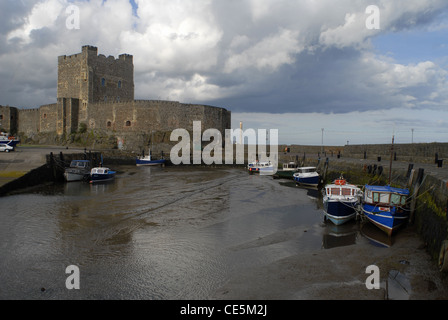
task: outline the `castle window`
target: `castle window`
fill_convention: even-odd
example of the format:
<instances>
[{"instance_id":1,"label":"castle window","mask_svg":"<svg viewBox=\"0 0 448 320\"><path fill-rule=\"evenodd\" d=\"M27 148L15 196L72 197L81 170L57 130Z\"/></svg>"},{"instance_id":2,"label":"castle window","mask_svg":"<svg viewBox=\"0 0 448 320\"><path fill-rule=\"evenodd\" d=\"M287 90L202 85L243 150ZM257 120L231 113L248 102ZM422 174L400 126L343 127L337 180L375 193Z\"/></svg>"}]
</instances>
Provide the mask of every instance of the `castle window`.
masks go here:
<instances>
[{"instance_id":1,"label":"castle window","mask_svg":"<svg viewBox=\"0 0 448 320\"><path fill-rule=\"evenodd\" d=\"M104 96L104 102L107 102L107 96Z\"/></svg>"},{"instance_id":2,"label":"castle window","mask_svg":"<svg viewBox=\"0 0 448 320\"><path fill-rule=\"evenodd\" d=\"M107 121L107 127L111 127L111 121Z\"/></svg>"},{"instance_id":3,"label":"castle window","mask_svg":"<svg viewBox=\"0 0 448 320\"><path fill-rule=\"evenodd\" d=\"M46 119L47 118L47 114L45 114L47 113L43 114L43 118Z\"/></svg>"},{"instance_id":4,"label":"castle window","mask_svg":"<svg viewBox=\"0 0 448 320\"><path fill-rule=\"evenodd\" d=\"M117 102L120 102L120 97L118 95L117 100Z\"/></svg>"},{"instance_id":5,"label":"castle window","mask_svg":"<svg viewBox=\"0 0 448 320\"><path fill-rule=\"evenodd\" d=\"M122 82L120 81L118 81L118 88L121 88L122 86Z\"/></svg>"},{"instance_id":6,"label":"castle window","mask_svg":"<svg viewBox=\"0 0 448 320\"><path fill-rule=\"evenodd\" d=\"M101 84L104 88L105 86L105 78L102 78L101 80Z\"/></svg>"},{"instance_id":7,"label":"castle window","mask_svg":"<svg viewBox=\"0 0 448 320\"><path fill-rule=\"evenodd\" d=\"M130 127L131 125L131 121L126 121L126 127Z\"/></svg>"},{"instance_id":8,"label":"castle window","mask_svg":"<svg viewBox=\"0 0 448 320\"><path fill-rule=\"evenodd\" d=\"M0 115L0 120L3 120L3 115Z\"/></svg>"}]
</instances>

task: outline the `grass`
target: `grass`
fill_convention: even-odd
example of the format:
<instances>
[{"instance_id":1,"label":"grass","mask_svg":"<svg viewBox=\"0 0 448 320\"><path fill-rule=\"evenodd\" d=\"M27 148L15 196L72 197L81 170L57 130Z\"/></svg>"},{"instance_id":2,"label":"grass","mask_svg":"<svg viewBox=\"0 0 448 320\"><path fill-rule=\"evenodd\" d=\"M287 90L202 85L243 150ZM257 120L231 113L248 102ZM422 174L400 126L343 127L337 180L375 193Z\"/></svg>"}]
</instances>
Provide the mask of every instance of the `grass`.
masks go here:
<instances>
[{"instance_id":1,"label":"grass","mask_svg":"<svg viewBox=\"0 0 448 320\"><path fill-rule=\"evenodd\" d=\"M18 178L26 174L28 172L24 171L0 171L0 177L3 178Z\"/></svg>"}]
</instances>

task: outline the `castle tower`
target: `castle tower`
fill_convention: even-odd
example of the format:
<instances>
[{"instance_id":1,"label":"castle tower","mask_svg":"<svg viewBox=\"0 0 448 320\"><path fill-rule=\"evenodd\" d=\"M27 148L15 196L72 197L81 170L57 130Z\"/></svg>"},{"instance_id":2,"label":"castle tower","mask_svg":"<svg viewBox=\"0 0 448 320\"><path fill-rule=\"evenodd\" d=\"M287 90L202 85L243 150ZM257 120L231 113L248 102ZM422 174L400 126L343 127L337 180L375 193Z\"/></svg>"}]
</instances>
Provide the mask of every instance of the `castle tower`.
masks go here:
<instances>
[{"instance_id":1,"label":"castle tower","mask_svg":"<svg viewBox=\"0 0 448 320\"><path fill-rule=\"evenodd\" d=\"M134 77L133 55L121 54L117 60L112 56L107 57L101 54L99 56L97 47L91 46L83 46L81 53L68 56L58 56L58 87L57 91L58 109L57 132L60 135L77 131L79 123L87 121L89 104L99 102L107 102L130 101L134 100Z\"/></svg>"}]
</instances>

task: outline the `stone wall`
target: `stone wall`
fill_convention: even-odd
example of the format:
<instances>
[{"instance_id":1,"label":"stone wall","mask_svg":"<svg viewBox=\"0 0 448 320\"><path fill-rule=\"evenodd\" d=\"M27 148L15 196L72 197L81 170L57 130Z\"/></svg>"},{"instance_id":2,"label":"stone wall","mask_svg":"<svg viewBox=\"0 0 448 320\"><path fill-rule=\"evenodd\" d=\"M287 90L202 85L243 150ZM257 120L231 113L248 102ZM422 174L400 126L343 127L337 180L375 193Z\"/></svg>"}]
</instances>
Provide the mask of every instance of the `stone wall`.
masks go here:
<instances>
[{"instance_id":1,"label":"stone wall","mask_svg":"<svg viewBox=\"0 0 448 320\"><path fill-rule=\"evenodd\" d=\"M34 108L36 109L20 109L18 113L18 131L19 135L24 134L29 137L39 133L40 131L40 109ZM50 121L50 118L47 120Z\"/></svg>"},{"instance_id":2,"label":"stone wall","mask_svg":"<svg viewBox=\"0 0 448 320\"><path fill-rule=\"evenodd\" d=\"M17 133L17 127L18 109L14 107L6 106L0 106L0 128L2 128L8 133L14 134Z\"/></svg>"},{"instance_id":3,"label":"stone wall","mask_svg":"<svg viewBox=\"0 0 448 320\"><path fill-rule=\"evenodd\" d=\"M394 144L392 154L395 159L401 161L409 161L427 163L434 162L436 153L437 153L439 159L448 158L448 143L416 143L414 144ZM364 156L368 159L376 159L380 157L383 159L390 159L391 153L391 144L373 144L371 145L354 145L344 146L343 155L344 157L359 158L363 160Z\"/></svg>"},{"instance_id":4,"label":"stone wall","mask_svg":"<svg viewBox=\"0 0 448 320\"><path fill-rule=\"evenodd\" d=\"M210 128L215 128L220 130L223 134L225 129L229 129L231 121L231 113L225 109L221 108L202 105L183 104L175 101L143 100L139 101L134 101L110 103L96 103L88 105L87 129L98 131L111 135L115 135L123 148L138 151L142 148L146 147L150 142L155 143L176 144L170 142L170 134L172 130L179 128L185 129L191 132L193 129L193 121L201 121L203 131Z\"/></svg>"}]
</instances>

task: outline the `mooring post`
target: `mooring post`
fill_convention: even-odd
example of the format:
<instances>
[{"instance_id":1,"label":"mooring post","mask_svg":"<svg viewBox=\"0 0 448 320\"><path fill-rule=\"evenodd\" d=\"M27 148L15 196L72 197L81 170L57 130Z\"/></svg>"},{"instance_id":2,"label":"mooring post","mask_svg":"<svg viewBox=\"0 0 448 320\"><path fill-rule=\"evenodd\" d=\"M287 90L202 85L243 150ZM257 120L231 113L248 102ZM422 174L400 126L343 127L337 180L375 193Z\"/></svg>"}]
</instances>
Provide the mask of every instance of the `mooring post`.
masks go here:
<instances>
[{"instance_id":1,"label":"mooring post","mask_svg":"<svg viewBox=\"0 0 448 320\"><path fill-rule=\"evenodd\" d=\"M412 224L414 223L415 212L416 202L419 191L419 189L423 180L424 170L423 168L419 168L415 186L414 185L413 191L413 195L411 201L410 208L410 212L409 223Z\"/></svg>"}]
</instances>

